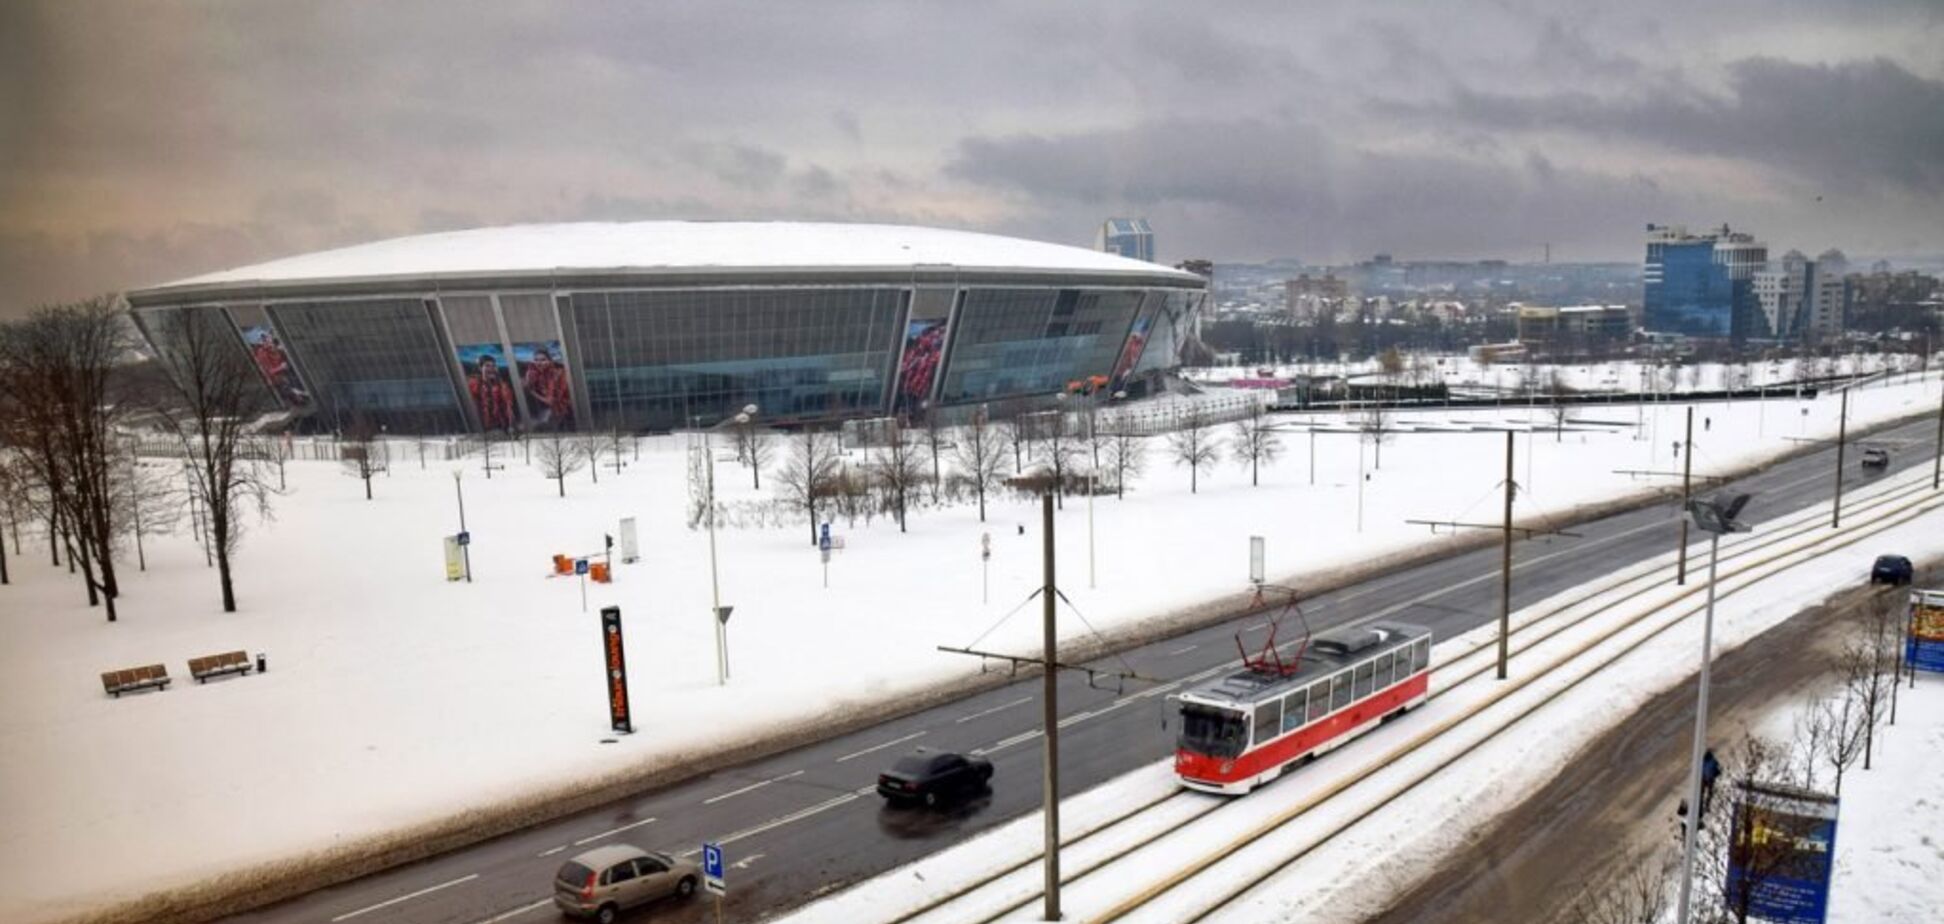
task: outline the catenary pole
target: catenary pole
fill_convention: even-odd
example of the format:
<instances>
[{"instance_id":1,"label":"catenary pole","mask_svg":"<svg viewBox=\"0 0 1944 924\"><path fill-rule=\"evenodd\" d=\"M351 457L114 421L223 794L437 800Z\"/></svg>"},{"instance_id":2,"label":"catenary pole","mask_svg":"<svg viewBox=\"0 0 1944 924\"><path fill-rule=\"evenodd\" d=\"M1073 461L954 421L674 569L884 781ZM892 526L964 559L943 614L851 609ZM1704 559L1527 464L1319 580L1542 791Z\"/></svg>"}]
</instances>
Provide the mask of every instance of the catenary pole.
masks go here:
<instances>
[{"instance_id":1,"label":"catenary pole","mask_svg":"<svg viewBox=\"0 0 1944 924\"><path fill-rule=\"evenodd\" d=\"M1843 391L1839 415L1839 436L1837 444L1837 458L1836 462L1834 503L1832 509L1832 528L1839 528L1846 442L1846 425L1849 390Z\"/></svg>"},{"instance_id":2,"label":"catenary pole","mask_svg":"<svg viewBox=\"0 0 1944 924\"><path fill-rule=\"evenodd\" d=\"M1934 453L1933 489L1937 491L1940 487L1940 476L1944 476L1944 387L1941 387L1936 442Z\"/></svg>"},{"instance_id":3,"label":"catenary pole","mask_svg":"<svg viewBox=\"0 0 1944 924\"><path fill-rule=\"evenodd\" d=\"M1042 510L1044 585L1042 589L1043 609L1043 692L1044 750L1043 808L1044 822L1044 896L1043 919L1047 921L1061 920L1060 900L1057 673L1055 620L1057 591L1056 584L1054 517L1054 501L1051 492L1042 495Z\"/></svg>"},{"instance_id":4,"label":"catenary pole","mask_svg":"<svg viewBox=\"0 0 1944 924\"><path fill-rule=\"evenodd\" d=\"M1698 830L1701 822L1701 766L1705 749L1710 680L1711 642L1715 597L1716 566L1720 533L1711 533L1708 591L1694 735L1691 752L1691 763L1687 789L1689 810L1683 838L1683 869L1677 919L1678 924L1688 924L1691 920L1693 873Z\"/></svg>"},{"instance_id":5,"label":"catenary pole","mask_svg":"<svg viewBox=\"0 0 1944 924\"><path fill-rule=\"evenodd\" d=\"M1513 480L1514 462L1514 432L1506 430L1506 467L1504 487L1504 516L1501 567L1501 598L1497 669L1497 679L1506 679L1508 675L1509 641L1509 616L1511 605L1511 572L1513 535L1512 524L1512 513L1515 489Z\"/></svg>"},{"instance_id":6,"label":"catenary pole","mask_svg":"<svg viewBox=\"0 0 1944 924\"><path fill-rule=\"evenodd\" d=\"M1677 585L1684 585L1687 574L1689 520L1685 513L1691 494L1691 470L1693 453L1692 426L1694 409L1691 404L1686 411L1685 437L1683 451L1682 515L1680 521L1679 556L1677 566Z\"/></svg>"}]
</instances>

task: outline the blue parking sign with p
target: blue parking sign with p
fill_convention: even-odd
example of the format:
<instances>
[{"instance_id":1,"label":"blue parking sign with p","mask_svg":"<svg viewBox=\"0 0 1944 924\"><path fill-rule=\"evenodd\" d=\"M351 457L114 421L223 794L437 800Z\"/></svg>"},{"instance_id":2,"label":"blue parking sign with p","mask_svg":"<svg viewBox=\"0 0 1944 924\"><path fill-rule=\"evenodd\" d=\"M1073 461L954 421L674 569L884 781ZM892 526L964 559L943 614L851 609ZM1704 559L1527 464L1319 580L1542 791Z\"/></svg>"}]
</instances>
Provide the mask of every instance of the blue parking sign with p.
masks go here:
<instances>
[{"instance_id":1,"label":"blue parking sign with p","mask_svg":"<svg viewBox=\"0 0 1944 924\"><path fill-rule=\"evenodd\" d=\"M713 843L704 843L702 850L702 862L706 889L719 896L724 893L723 858L720 846Z\"/></svg>"}]
</instances>

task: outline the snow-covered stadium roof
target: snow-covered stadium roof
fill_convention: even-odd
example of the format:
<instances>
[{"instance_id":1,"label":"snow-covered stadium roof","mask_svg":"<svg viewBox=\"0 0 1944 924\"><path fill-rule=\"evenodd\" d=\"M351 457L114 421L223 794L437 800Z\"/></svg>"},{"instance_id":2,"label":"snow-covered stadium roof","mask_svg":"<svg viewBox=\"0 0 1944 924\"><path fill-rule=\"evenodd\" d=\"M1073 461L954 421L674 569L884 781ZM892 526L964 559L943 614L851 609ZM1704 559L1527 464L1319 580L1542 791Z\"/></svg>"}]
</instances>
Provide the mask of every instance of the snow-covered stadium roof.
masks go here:
<instances>
[{"instance_id":1,"label":"snow-covered stadium roof","mask_svg":"<svg viewBox=\"0 0 1944 924\"><path fill-rule=\"evenodd\" d=\"M332 280L415 279L486 276L621 274L721 270L907 271L940 269L1057 272L1202 281L1191 273L1082 248L972 232L912 226L799 222L642 221L518 225L411 236L291 257L177 281L147 291L327 282Z\"/></svg>"}]
</instances>

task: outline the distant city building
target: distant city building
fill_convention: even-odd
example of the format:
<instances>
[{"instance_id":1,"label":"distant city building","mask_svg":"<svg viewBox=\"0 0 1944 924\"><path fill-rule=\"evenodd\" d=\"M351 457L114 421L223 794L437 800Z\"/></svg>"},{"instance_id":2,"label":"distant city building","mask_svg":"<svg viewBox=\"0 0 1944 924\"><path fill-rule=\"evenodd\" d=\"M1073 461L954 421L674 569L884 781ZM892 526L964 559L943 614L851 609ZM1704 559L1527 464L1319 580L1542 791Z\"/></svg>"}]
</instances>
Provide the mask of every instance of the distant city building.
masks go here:
<instances>
[{"instance_id":1,"label":"distant city building","mask_svg":"<svg viewBox=\"0 0 1944 924\"><path fill-rule=\"evenodd\" d=\"M1767 264L1767 247L1747 233L1733 232L1727 225L1700 235L1689 234L1684 227L1648 225L1643 280L1644 326L1651 331L1740 340L1770 335L1756 291L1755 276Z\"/></svg>"},{"instance_id":2,"label":"distant city building","mask_svg":"<svg viewBox=\"0 0 1944 924\"><path fill-rule=\"evenodd\" d=\"M1338 306L1351 295L1348 280L1329 273L1319 276L1302 273L1297 278L1285 280L1285 307L1290 316L1297 320L1315 319L1326 308Z\"/></svg>"},{"instance_id":3,"label":"distant city building","mask_svg":"<svg viewBox=\"0 0 1944 924\"><path fill-rule=\"evenodd\" d=\"M1517 305L1517 340L1529 347L1550 347L1583 346L1598 342L1612 343L1626 341L1632 333L1632 315L1626 305L1591 305L1556 307Z\"/></svg>"},{"instance_id":4,"label":"distant city building","mask_svg":"<svg viewBox=\"0 0 1944 924\"><path fill-rule=\"evenodd\" d=\"M1154 262L1154 244L1153 231L1145 218L1108 218L1102 225L1097 235L1096 248L1100 251L1149 262Z\"/></svg>"},{"instance_id":5,"label":"distant city building","mask_svg":"<svg viewBox=\"0 0 1944 924\"><path fill-rule=\"evenodd\" d=\"M1846 317L1847 288L1846 283L1847 259L1840 251L1831 249L1812 261L1796 250L1791 250L1767 268L1755 274L1754 285L1767 336L1782 340L1806 339L1818 340L1836 337L1842 333Z\"/></svg>"}]
</instances>

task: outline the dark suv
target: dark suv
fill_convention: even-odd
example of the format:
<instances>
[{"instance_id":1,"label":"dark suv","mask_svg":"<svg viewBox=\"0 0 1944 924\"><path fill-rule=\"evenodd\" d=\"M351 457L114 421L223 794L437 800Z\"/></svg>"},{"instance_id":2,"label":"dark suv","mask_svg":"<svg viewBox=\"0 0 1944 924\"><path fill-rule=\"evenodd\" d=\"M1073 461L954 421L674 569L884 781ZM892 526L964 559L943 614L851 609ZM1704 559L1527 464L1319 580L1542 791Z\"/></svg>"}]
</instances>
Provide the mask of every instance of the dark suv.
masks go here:
<instances>
[{"instance_id":1,"label":"dark suv","mask_svg":"<svg viewBox=\"0 0 1944 924\"><path fill-rule=\"evenodd\" d=\"M919 752L902 758L878 777L877 791L892 804L921 802L930 808L948 798L976 793L991 779L993 767L986 759L945 752Z\"/></svg>"},{"instance_id":2,"label":"dark suv","mask_svg":"<svg viewBox=\"0 0 1944 924\"><path fill-rule=\"evenodd\" d=\"M1882 583L1894 585L1907 585L1913 582L1914 569L1910 560L1904 556L1894 555L1883 555L1876 559L1871 572L1870 584Z\"/></svg>"}]
</instances>

